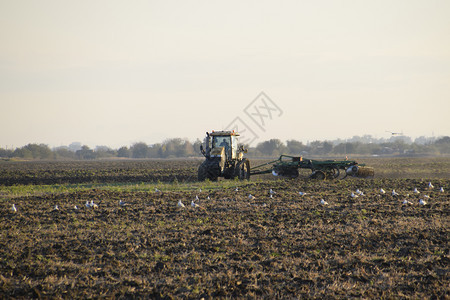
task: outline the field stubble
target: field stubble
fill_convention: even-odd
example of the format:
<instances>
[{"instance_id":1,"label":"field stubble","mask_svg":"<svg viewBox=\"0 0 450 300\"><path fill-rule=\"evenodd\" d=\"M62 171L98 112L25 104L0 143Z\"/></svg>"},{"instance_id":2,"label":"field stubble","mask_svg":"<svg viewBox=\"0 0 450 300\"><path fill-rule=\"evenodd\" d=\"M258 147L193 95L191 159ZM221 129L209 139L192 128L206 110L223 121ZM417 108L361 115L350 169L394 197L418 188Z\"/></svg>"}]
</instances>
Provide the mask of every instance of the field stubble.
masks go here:
<instances>
[{"instance_id":1,"label":"field stubble","mask_svg":"<svg viewBox=\"0 0 450 300\"><path fill-rule=\"evenodd\" d=\"M11 186L0 186L2 206L0 261L0 298L56 297L71 298L142 296L155 298L262 297L268 298L325 297L341 298L348 297L378 298L383 297L442 298L449 297L449 197L450 181L448 177L434 178L389 178L367 179L355 179L327 182L318 182L306 180L256 179L249 182L222 181L215 183L182 182L169 184L164 182L117 186L100 184L52 192L39 192L39 187L33 192L21 193L18 185L11 195ZM355 199L349 195L358 188L365 194ZM98 205L98 209L86 208L85 202L92 200ZM193 208L189 204L197 195L200 208ZM195 163L187 162L183 172L195 168ZM180 198L187 207L181 209L176 205ZM419 198L426 199L427 205L418 205ZM272 197L268 194L271 187L277 193ZM320 205L320 199L326 200L329 205ZM391 196L392 188L401 196ZM420 194L413 194L414 187L419 188ZM429 180L435 185L433 189L428 188ZM10 211L13 202L18 212ZM126 206L118 205L121 200L127 202ZM153 169L160 173L161 164ZM384 188L387 194L380 194L380 188ZM401 204L407 198L412 204ZM308 193L300 197L299 191ZM250 200L249 193L256 197Z\"/></svg>"}]
</instances>

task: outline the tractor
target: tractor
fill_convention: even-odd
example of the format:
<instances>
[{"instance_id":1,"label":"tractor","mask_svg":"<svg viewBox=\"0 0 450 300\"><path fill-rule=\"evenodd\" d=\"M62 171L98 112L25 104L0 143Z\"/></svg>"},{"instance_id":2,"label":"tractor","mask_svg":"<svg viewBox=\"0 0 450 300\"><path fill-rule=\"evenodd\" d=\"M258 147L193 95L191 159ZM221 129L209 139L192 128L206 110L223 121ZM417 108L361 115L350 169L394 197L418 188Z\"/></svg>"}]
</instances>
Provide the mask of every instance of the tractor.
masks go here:
<instances>
[{"instance_id":1,"label":"tractor","mask_svg":"<svg viewBox=\"0 0 450 300\"><path fill-rule=\"evenodd\" d=\"M213 131L209 134L207 131L205 140L206 148L201 145L200 148L201 153L205 156L205 159L198 169L198 180L203 181L207 179L211 181L217 181L219 176L228 179L238 178L239 180L250 179L250 161L242 156L248 151L242 145L238 145L238 140L239 134L233 130L234 131Z\"/></svg>"}]
</instances>

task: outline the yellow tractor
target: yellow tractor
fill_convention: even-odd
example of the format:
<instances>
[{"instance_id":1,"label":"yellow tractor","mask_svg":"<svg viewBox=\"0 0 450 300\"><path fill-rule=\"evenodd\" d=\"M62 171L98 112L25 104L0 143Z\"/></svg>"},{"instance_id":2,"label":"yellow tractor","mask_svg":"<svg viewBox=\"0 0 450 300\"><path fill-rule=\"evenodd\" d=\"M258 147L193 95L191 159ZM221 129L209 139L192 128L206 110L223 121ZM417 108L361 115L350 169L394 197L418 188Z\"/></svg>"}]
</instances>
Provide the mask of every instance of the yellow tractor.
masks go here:
<instances>
[{"instance_id":1,"label":"yellow tractor","mask_svg":"<svg viewBox=\"0 0 450 300\"><path fill-rule=\"evenodd\" d=\"M249 179L250 175L250 161L242 156L248 151L241 145L238 145L238 140L239 134L234 131L213 131L210 133L206 133L205 143L206 147L200 146L200 150L206 159L198 168L198 180L203 181L207 179L214 181L218 180L218 177L223 177L226 179L232 179L237 178L241 180Z\"/></svg>"}]
</instances>

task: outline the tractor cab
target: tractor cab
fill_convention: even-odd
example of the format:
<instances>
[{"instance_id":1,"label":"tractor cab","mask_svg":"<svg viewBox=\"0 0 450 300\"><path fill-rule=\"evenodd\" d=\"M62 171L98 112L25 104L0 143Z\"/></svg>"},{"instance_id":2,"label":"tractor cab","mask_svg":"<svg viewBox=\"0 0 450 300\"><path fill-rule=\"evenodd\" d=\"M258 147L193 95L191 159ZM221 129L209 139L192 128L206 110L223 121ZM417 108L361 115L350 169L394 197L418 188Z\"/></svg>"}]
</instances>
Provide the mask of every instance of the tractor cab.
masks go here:
<instances>
[{"instance_id":1,"label":"tractor cab","mask_svg":"<svg viewBox=\"0 0 450 300\"><path fill-rule=\"evenodd\" d=\"M237 159L243 155L239 152L238 143L238 139L239 133L232 131L214 131L207 134L206 145L206 152L210 154L212 158L213 157L220 157L223 153L226 157L226 159L231 160Z\"/></svg>"},{"instance_id":2,"label":"tractor cab","mask_svg":"<svg viewBox=\"0 0 450 300\"><path fill-rule=\"evenodd\" d=\"M237 140L236 135L212 135L212 144L211 146L212 150L221 148L222 146L224 149L225 155L226 155L228 159L235 159L237 156L237 151L238 149L237 145L238 141Z\"/></svg>"}]
</instances>

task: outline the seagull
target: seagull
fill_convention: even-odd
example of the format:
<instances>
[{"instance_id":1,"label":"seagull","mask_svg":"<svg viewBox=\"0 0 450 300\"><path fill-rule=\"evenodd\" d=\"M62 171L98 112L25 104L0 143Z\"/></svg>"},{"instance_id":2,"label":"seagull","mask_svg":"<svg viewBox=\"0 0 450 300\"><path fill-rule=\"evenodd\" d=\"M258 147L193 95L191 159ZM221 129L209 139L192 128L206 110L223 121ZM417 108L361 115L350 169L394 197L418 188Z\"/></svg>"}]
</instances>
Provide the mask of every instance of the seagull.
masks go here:
<instances>
[{"instance_id":1,"label":"seagull","mask_svg":"<svg viewBox=\"0 0 450 300\"><path fill-rule=\"evenodd\" d=\"M414 191L412 191L416 194L419 194L421 192L416 189L418 188L414 188Z\"/></svg>"},{"instance_id":2,"label":"seagull","mask_svg":"<svg viewBox=\"0 0 450 300\"><path fill-rule=\"evenodd\" d=\"M420 205L426 205L427 203L422 199L420 199L419 202Z\"/></svg>"},{"instance_id":3,"label":"seagull","mask_svg":"<svg viewBox=\"0 0 450 300\"><path fill-rule=\"evenodd\" d=\"M405 199L402 203L404 205L409 205L413 203Z\"/></svg>"},{"instance_id":4,"label":"seagull","mask_svg":"<svg viewBox=\"0 0 450 300\"><path fill-rule=\"evenodd\" d=\"M161 192L159 189L155 188L155 191L156 193Z\"/></svg>"},{"instance_id":5,"label":"seagull","mask_svg":"<svg viewBox=\"0 0 450 300\"><path fill-rule=\"evenodd\" d=\"M202 191L201 187L199 190L200 194Z\"/></svg>"},{"instance_id":6,"label":"seagull","mask_svg":"<svg viewBox=\"0 0 450 300\"><path fill-rule=\"evenodd\" d=\"M276 193L276 192L271 189L270 188L269 193L272 195Z\"/></svg>"},{"instance_id":7,"label":"seagull","mask_svg":"<svg viewBox=\"0 0 450 300\"><path fill-rule=\"evenodd\" d=\"M198 201L199 199L198 195L196 195L195 200Z\"/></svg>"},{"instance_id":8,"label":"seagull","mask_svg":"<svg viewBox=\"0 0 450 300\"><path fill-rule=\"evenodd\" d=\"M15 206L15 204L12 204L11 210L13 211L11 212L17 212L17 210Z\"/></svg>"},{"instance_id":9,"label":"seagull","mask_svg":"<svg viewBox=\"0 0 450 300\"><path fill-rule=\"evenodd\" d=\"M385 194L385 190L382 188L380 188L380 192L381 194Z\"/></svg>"},{"instance_id":10,"label":"seagull","mask_svg":"<svg viewBox=\"0 0 450 300\"><path fill-rule=\"evenodd\" d=\"M210 196L207 196L207 200L210 200Z\"/></svg>"},{"instance_id":11,"label":"seagull","mask_svg":"<svg viewBox=\"0 0 450 300\"><path fill-rule=\"evenodd\" d=\"M398 196L399 195L393 188L392 192L392 196Z\"/></svg>"},{"instance_id":12,"label":"seagull","mask_svg":"<svg viewBox=\"0 0 450 300\"><path fill-rule=\"evenodd\" d=\"M430 196L428 195L424 195L424 198L430 198Z\"/></svg>"},{"instance_id":13,"label":"seagull","mask_svg":"<svg viewBox=\"0 0 450 300\"><path fill-rule=\"evenodd\" d=\"M59 209L58 205L55 205L54 210L59 210Z\"/></svg>"},{"instance_id":14,"label":"seagull","mask_svg":"<svg viewBox=\"0 0 450 300\"><path fill-rule=\"evenodd\" d=\"M184 208L186 206L182 203L181 199L180 199L177 204L178 207L180 207Z\"/></svg>"},{"instance_id":15,"label":"seagull","mask_svg":"<svg viewBox=\"0 0 450 300\"><path fill-rule=\"evenodd\" d=\"M305 192L301 192L300 190L299 195L302 196L306 195L306 193Z\"/></svg>"},{"instance_id":16,"label":"seagull","mask_svg":"<svg viewBox=\"0 0 450 300\"><path fill-rule=\"evenodd\" d=\"M119 204L120 206L124 206L128 205L128 203L121 200L120 199Z\"/></svg>"},{"instance_id":17,"label":"seagull","mask_svg":"<svg viewBox=\"0 0 450 300\"><path fill-rule=\"evenodd\" d=\"M440 189L440 192L444 193L442 192L444 192L444 188L442 186Z\"/></svg>"},{"instance_id":18,"label":"seagull","mask_svg":"<svg viewBox=\"0 0 450 300\"><path fill-rule=\"evenodd\" d=\"M238 192L239 191L238 187L236 187L235 192Z\"/></svg>"},{"instance_id":19,"label":"seagull","mask_svg":"<svg viewBox=\"0 0 450 300\"><path fill-rule=\"evenodd\" d=\"M198 204L194 202L194 200L191 201L191 206L194 208L196 208L200 206Z\"/></svg>"},{"instance_id":20,"label":"seagull","mask_svg":"<svg viewBox=\"0 0 450 300\"><path fill-rule=\"evenodd\" d=\"M251 194L249 194L248 198L251 199L256 199L254 198L256 197Z\"/></svg>"},{"instance_id":21,"label":"seagull","mask_svg":"<svg viewBox=\"0 0 450 300\"><path fill-rule=\"evenodd\" d=\"M432 187L433 189L434 187L430 181L428 185L428 186L431 190Z\"/></svg>"},{"instance_id":22,"label":"seagull","mask_svg":"<svg viewBox=\"0 0 450 300\"><path fill-rule=\"evenodd\" d=\"M85 205L87 209L88 208L91 208L91 206L89 202L90 201L86 201Z\"/></svg>"},{"instance_id":23,"label":"seagull","mask_svg":"<svg viewBox=\"0 0 450 300\"><path fill-rule=\"evenodd\" d=\"M358 189L354 192L359 195L363 195L363 192Z\"/></svg>"},{"instance_id":24,"label":"seagull","mask_svg":"<svg viewBox=\"0 0 450 300\"><path fill-rule=\"evenodd\" d=\"M78 210L78 206L76 204L74 207L75 210Z\"/></svg>"},{"instance_id":25,"label":"seagull","mask_svg":"<svg viewBox=\"0 0 450 300\"><path fill-rule=\"evenodd\" d=\"M91 200L90 205L90 207L95 209L98 208L98 205L93 202L93 200Z\"/></svg>"},{"instance_id":26,"label":"seagull","mask_svg":"<svg viewBox=\"0 0 450 300\"><path fill-rule=\"evenodd\" d=\"M352 192L350 196L353 198L358 198L358 195L357 195Z\"/></svg>"},{"instance_id":27,"label":"seagull","mask_svg":"<svg viewBox=\"0 0 450 300\"><path fill-rule=\"evenodd\" d=\"M270 198L273 198L273 196L274 195L270 194Z\"/></svg>"},{"instance_id":28,"label":"seagull","mask_svg":"<svg viewBox=\"0 0 450 300\"><path fill-rule=\"evenodd\" d=\"M323 199L321 199L320 203L323 205L328 205L328 202Z\"/></svg>"}]
</instances>

